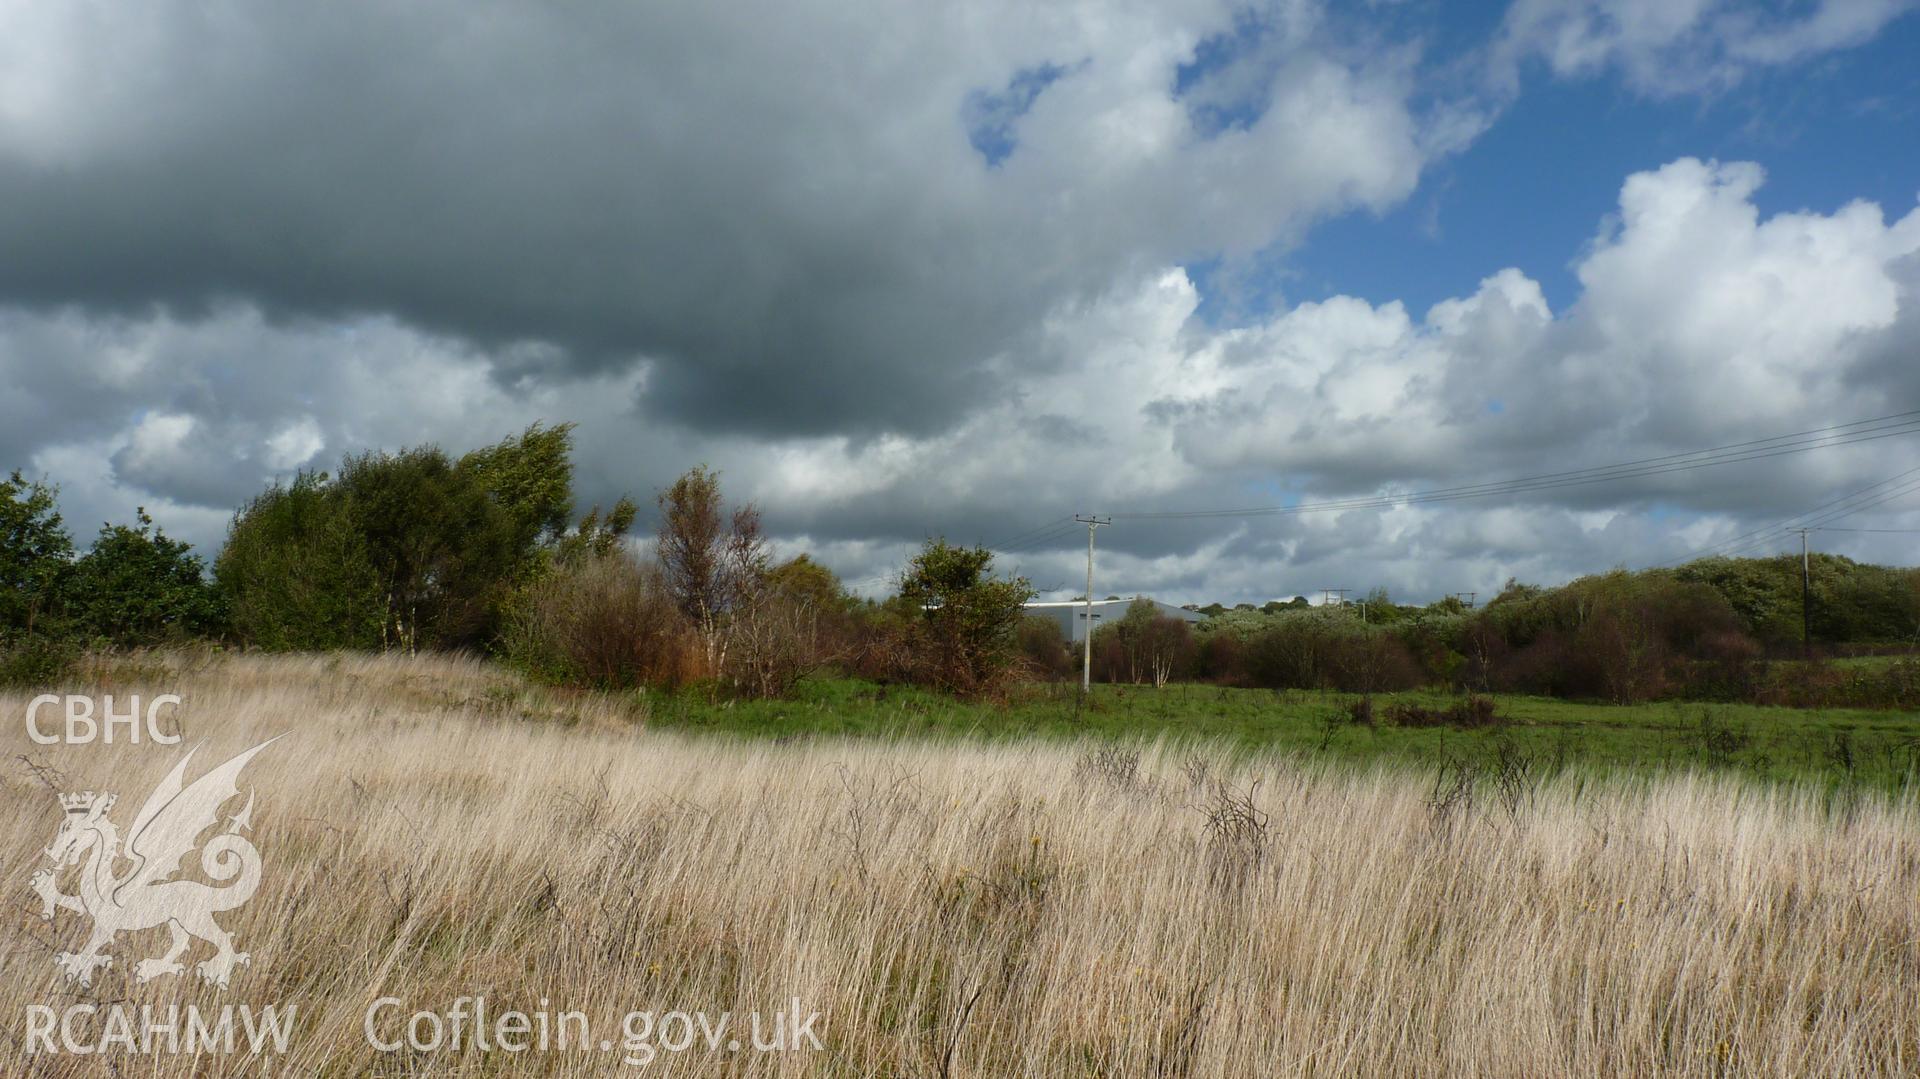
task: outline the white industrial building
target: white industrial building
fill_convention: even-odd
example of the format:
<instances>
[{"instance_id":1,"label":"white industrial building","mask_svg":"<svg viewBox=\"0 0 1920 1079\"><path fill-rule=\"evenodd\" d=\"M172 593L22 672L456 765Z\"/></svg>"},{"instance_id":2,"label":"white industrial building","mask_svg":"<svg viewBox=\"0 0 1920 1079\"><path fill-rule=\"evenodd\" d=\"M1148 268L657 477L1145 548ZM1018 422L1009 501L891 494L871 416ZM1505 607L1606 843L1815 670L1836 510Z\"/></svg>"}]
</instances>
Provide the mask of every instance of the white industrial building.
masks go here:
<instances>
[{"instance_id":1,"label":"white industrial building","mask_svg":"<svg viewBox=\"0 0 1920 1079\"><path fill-rule=\"evenodd\" d=\"M1135 597L1095 601L1090 605L1084 601L1066 601L1032 602L1025 605L1029 614L1055 620L1069 641L1080 642L1085 639L1089 605L1095 627L1121 619L1136 599L1144 599L1151 603L1162 616L1179 618L1191 623L1205 621L1206 615L1145 597Z\"/></svg>"}]
</instances>

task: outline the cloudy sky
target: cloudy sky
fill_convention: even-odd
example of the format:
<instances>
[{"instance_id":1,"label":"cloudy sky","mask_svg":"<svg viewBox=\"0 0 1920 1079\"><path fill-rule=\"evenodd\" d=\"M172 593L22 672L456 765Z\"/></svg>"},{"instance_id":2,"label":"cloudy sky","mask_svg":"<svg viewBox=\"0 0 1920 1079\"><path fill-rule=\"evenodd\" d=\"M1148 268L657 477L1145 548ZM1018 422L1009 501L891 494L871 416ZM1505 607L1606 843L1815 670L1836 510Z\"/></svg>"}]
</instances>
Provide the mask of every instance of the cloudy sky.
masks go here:
<instances>
[{"instance_id":1,"label":"cloudy sky","mask_svg":"<svg viewBox=\"0 0 1920 1079\"><path fill-rule=\"evenodd\" d=\"M926 535L995 544L1042 588L1070 595L1084 574L1084 532L1048 524L1074 514L1276 506L1474 484L1672 454L1920 409L1920 22L1912 0L1515 0L1509 6L1398 2L736 0L732 3L167 2L121 5L0 0L0 462L57 482L77 533L146 505L167 530L215 551L233 506L272 480L361 449L432 441L458 452L541 420L578 422L583 499L650 494L693 463L720 467L731 492L758 501L786 551L811 551L870 593ZM1383 585L1404 601L1675 559L1920 468L1919 434L1725 466L1493 498L1329 512L1121 521L1101 532L1101 591L1232 602ZM1857 557L1913 564L1917 534L1830 531L1815 543ZM1832 521L1837 528L1920 528L1919 492Z\"/></svg>"}]
</instances>

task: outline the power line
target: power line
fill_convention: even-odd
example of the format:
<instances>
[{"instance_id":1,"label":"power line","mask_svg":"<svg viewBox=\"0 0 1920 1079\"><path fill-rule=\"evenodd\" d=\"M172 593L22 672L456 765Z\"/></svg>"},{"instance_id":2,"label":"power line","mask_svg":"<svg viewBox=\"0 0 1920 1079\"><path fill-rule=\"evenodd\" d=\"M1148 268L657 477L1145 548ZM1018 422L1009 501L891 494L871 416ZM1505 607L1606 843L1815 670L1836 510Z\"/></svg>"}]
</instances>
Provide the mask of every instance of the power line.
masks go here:
<instances>
[{"instance_id":1,"label":"power line","mask_svg":"<svg viewBox=\"0 0 1920 1079\"><path fill-rule=\"evenodd\" d=\"M1014 554L1032 551L1049 546L1059 540L1075 534L1079 531L1080 525L1070 521L1015 545L991 549L1003 554Z\"/></svg>"},{"instance_id":2,"label":"power line","mask_svg":"<svg viewBox=\"0 0 1920 1079\"><path fill-rule=\"evenodd\" d=\"M1057 518L1044 524L996 541L981 545L990 550L1000 550L1007 549L1008 545L1018 543L1038 533L1048 531L1064 523L1072 523L1072 515Z\"/></svg>"},{"instance_id":3,"label":"power line","mask_svg":"<svg viewBox=\"0 0 1920 1079\"><path fill-rule=\"evenodd\" d=\"M1920 472L1920 468L1915 468L1825 504L1771 528L1756 529L1680 561L1690 561L1713 553L1725 558L1743 555L1762 549L1801 529L1826 530L1830 523L1885 504L1920 490L1920 479L1908 482L1889 491L1873 494L1875 490L1900 481Z\"/></svg>"},{"instance_id":4,"label":"power line","mask_svg":"<svg viewBox=\"0 0 1920 1079\"><path fill-rule=\"evenodd\" d=\"M1916 479L1892 490L1881 493L1866 501L1829 511L1818 515L1812 520L1804 523L1815 528L1894 501L1920 490L1920 479ZM1920 469L1915 469L1901 475L1911 475Z\"/></svg>"},{"instance_id":5,"label":"power line","mask_svg":"<svg viewBox=\"0 0 1920 1079\"><path fill-rule=\"evenodd\" d=\"M1779 524L1759 527L1707 546L1666 565L1675 565L1716 554L1727 556L1773 542L1798 526L1816 526L1822 522L1841 519L1848 514L1872 507L1882 501L1908 493L1906 488L1874 496L1875 491L1919 474L1919 466L1814 507ZM1857 506L1847 505L1862 499L1870 499Z\"/></svg>"}]
</instances>

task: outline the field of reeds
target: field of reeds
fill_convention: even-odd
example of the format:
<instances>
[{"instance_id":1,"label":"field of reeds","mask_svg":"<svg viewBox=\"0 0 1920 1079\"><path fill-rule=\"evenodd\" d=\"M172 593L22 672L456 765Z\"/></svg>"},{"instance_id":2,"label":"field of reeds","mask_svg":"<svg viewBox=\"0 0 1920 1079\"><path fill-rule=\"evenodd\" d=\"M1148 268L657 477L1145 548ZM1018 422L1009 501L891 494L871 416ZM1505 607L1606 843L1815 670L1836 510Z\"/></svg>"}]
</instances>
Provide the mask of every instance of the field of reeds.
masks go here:
<instances>
[{"instance_id":1,"label":"field of reeds","mask_svg":"<svg viewBox=\"0 0 1920 1079\"><path fill-rule=\"evenodd\" d=\"M1169 743L798 738L749 740L652 728L640 703L537 689L480 662L434 658L199 656L93 662L69 690L97 695L180 693L181 745L36 745L26 735L27 694L2 695L0 1009L0 1075L696 1075L1058 1076L1914 1074L1920 1057L1920 814L1909 804L1681 773L1603 781L1493 767L1438 776L1393 769L1332 771L1305 760ZM121 827L189 746L202 743L187 777L278 734L240 778L265 874L253 900L219 918L251 958L224 991L192 978L211 946L195 943L186 974L135 983L134 962L166 950L163 929L121 937L89 987L67 982L54 959L84 941L89 919L68 910L46 923L31 882L63 817L58 792L116 791ZM287 1052L271 1057L28 1053L27 1009L173 1004L294 1009ZM394 997L373 1031L388 1045L414 1011L448 1014L479 996L491 1012L581 1012L610 1050L375 1049L366 1031L370 1005ZM645 1053L625 1044L628 1012L772 1017L798 1002L822 1048L670 1051L679 1026L650 1026Z\"/></svg>"}]
</instances>

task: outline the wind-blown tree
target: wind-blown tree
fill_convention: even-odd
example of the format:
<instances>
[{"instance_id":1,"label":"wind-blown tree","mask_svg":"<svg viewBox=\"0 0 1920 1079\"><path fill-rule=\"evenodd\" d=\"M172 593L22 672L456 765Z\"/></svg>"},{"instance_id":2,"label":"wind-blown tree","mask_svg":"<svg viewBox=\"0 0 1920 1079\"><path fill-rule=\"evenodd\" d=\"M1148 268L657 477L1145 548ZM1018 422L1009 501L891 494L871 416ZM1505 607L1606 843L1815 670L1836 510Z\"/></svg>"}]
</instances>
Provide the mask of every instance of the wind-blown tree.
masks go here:
<instances>
[{"instance_id":1,"label":"wind-blown tree","mask_svg":"<svg viewBox=\"0 0 1920 1079\"><path fill-rule=\"evenodd\" d=\"M637 506L630 498L623 496L604 515L597 504L583 517L574 529L559 537L553 548L555 561L562 565L579 563L608 557L619 551L637 516Z\"/></svg>"},{"instance_id":2,"label":"wind-blown tree","mask_svg":"<svg viewBox=\"0 0 1920 1079\"><path fill-rule=\"evenodd\" d=\"M625 499L603 518L597 508L576 532L566 528L572 511L571 425L535 426L514 437L454 459L432 445L346 457L337 478L303 473L289 486L271 488L237 515L215 573L232 606L234 631L242 640L272 648L461 648L493 643L516 596L570 550L611 550L631 524L635 511Z\"/></svg>"},{"instance_id":3,"label":"wind-blown tree","mask_svg":"<svg viewBox=\"0 0 1920 1079\"><path fill-rule=\"evenodd\" d=\"M167 537L140 506L136 526L104 525L88 553L74 564L68 591L69 609L79 628L89 637L122 646L142 646L216 634L222 626L222 613L217 592L205 578L202 559L192 554L190 544Z\"/></svg>"},{"instance_id":4,"label":"wind-blown tree","mask_svg":"<svg viewBox=\"0 0 1920 1079\"><path fill-rule=\"evenodd\" d=\"M344 498L325 473L300 472L290 483L269 488L236 513L225 545L214 566L215 580L227 604L230 627L240 641L271 650L373 649L380 646L385 604L364 538L345 509Z\"/></svg>"},{"instance_id":5,"label":"wind-blown tree","mask_svg":"<svg viewBox=\"0 0 1920 1079\"><path fill-rule=\"evenodd\" d=\"M459 460L457 468L474 481L505 514L512 549L523 554L556 546L569 530L573 507L571 450L574 425L568 422L550 427L535 423L518 436L468 453Z\"/></svg>"},{"instance_id":6,"label":"wind-blown tree","mask_svg":"<svg viewBox=\"0 0 1920 1079\"><path fill-rule=\"evenodd\" d=\"M519 518L436 446L406 449L397 454L368 453L346 459L337 483L347 511L362 539L382 597L381 645L410 651L478 645L489 636L491 614L504 599L515 575L517 558L531 557L532 549L516 550L516 540L523 534Z\"/></svg>"},{"instance_id":7,"label":"wind-blown tree","mask_svg":"<svg viewBox=\"0 0 1920 1079\"><path fill-rule=\"evenodd\" d=\"M0 683L45 684L57 676L77 653L69 638L65 600L72 567L73 543L56 508L57 490L45 484L26 480L17 470L0 483Z\"/></svg>"},{"instance_id":8,"label":"wind-blown tree","mask_svg":"<svg viewBox=\"0 0 1920 1079\"><path fill-rule=\"evenodd\" d=\"M48 629L47 621L61 617L66 580L70 572L75 548L57 508L57 489L37 481L27 481L18 470L0 482L0 635L19 639Z\"/></svg>"}]
</instances>

